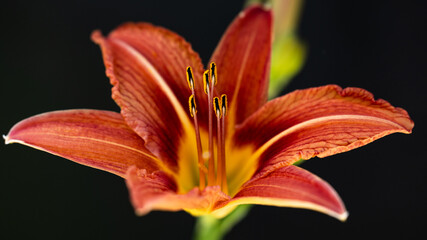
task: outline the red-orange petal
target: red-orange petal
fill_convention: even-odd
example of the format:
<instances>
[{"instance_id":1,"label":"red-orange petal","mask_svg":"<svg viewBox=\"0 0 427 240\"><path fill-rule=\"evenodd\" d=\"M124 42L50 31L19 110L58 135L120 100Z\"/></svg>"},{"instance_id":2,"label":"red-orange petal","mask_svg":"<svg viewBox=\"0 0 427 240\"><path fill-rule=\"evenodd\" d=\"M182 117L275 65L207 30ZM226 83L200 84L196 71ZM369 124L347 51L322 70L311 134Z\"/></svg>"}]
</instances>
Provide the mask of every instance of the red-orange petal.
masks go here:
<instances>
[{"instance_id":1,"label":"red-orange petal","mask_svg":"<svg viewBox=\"0 0 427 240\"><path fill-rule=\"evenodd\" d=\"M152 210L177 211L182 210L186 210L195 215L206 213L209 213L214 206L215 203L228 200L230 198L220 191L219 186L210 186L201 191L197 187L186 193L178 193L178 187L172 177L161 171L158 171L151 174L144 170L136 167L131 167L127 173L126 182L130 192L131 201L138 215L142 215L146 214Z\"/></svg>"},{"instance_id":2,"label":"red-orange petal","mask_svg":"<svg viewBox=\"0 0 427 240\"><path fill-rule=\"evenodd\" d=\"M5 139L6 144L11 143L19 143L60 156L81 164L113 173L123 177L130 166L135 165L146 170L147 172L151 172L161 169L160 163L144 146L144 141L127 126L120 114L114 112L94 110L66 110L45 113L28 118L14 125Z\"/></svg>"},{"instance_id":3,"label":"red-orange petal","mask_svg":"<svg viewBox=\"0 0 427 240\"><path fill-rule=\"evenodd\" d=\"M301 159L308 159L316 156L324 157L353 149L364 145L386 135L397 132L410 133L414 124L404 109L394 107L382 99L375 100L372 94L363 89L355 88L342 89L333 85L296 91L271 101L248 119L236 132L235 141L240 144L255 144L258 149L254 156L259 158L259 171L266 172L291 164Z\"/></svg>"},{"instance_id":4,"label":"red-orange petal","mask_svg":"<svg viewBox=\"0 0 427 240\"><path fill-rule=\"evenodd\" d=\"M236 123L240 123L254 112L265 103L267 99L268 81L270 66L270 61L272 38L272 16L271 9L265 9L260 6L252 6L241 12L227 29L213 55L211 61L216 62L218 73L218 81L217 90L218 94L227 94L229 101L229 119L235 120Z\"/></svg>"},{"instance_id":5,"label":"red-orange petal","mask_svg":"<svg viewBox=\"0 0 427 240\"><path fill-rule=\"evenodd\" d=\"M348 214L340 198L333 188L326 182L313 174L301 168L292 165L277 169L264 176L252 179L242 186L239 192L228 202L219 203L216 207L218 211L222 210L226 212L226 208L231 208L241 204L255 204L277 206L283 207L306 208L324 213L343 221L347 218Z\"/></svg>"},{"instance_id":6,"label":"red-orange petal","mask_svg":"<svg viewBox=\"0 0 427 240\"><path fill-rule=\"evenodd\" d=\"M184 131L182 127L191 125L188 115L188 98L191 93L186 80L186 66L192 66L195 80L200 83L203 67L198 55L185 40L176 34L165 29L145 23L129 23L121 26L112 32L107 37L103 37L99 31L95 31L92 35L92 39L101 46L107 74L114 86L112 90L113 98L121 108L121 112L127 124L139 135L145 140L147 149L164 161L172 170L177 171L177 144ZM196 91L203 93L203 84L196 84Z\"/></svg>"}]
</instances>

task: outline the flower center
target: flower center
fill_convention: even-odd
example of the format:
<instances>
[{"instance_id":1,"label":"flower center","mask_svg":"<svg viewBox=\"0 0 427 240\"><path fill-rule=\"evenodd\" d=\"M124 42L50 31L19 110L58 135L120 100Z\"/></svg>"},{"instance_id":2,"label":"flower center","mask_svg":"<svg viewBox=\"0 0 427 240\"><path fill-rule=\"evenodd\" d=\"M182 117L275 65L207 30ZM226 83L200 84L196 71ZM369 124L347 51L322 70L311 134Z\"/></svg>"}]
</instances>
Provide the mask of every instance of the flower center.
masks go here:
<instances>
[{"instance_id":1,"label":"flower center","mask_svg":"<svg viewBox=\"0 0 427 240\"><path fill-rule=\"evenodd\" d=\"M212 62L209 69L205 71L203 75L204 91L207 96L208 108L208 133L209 131L208 149L207 154L203 154L202 144L201 143L199 126L197 116L196 95L193 75L191 67L187 67L186 71L187 75L187 82L192 93L189 99L189 108L190 114L193 119L197 145L197 150L199 174L199 187L202 191L206 185L206 176L207 178L207 186L219 185L221 189L224 193L228 194L228 188L226 175L225 152L225 118L227 111L227 97L224 93L219 97L215 96L214 88L217 83L217 75L216 64ZM216 136L217 143L216 164L215 163L213 128L213 112L215 113L217 125L216 126L217 131ZM208 167L205 166L205 158L207 159ZM217 171L215 171L215 164L217 167Z\"/></svg>"}]
</instances>

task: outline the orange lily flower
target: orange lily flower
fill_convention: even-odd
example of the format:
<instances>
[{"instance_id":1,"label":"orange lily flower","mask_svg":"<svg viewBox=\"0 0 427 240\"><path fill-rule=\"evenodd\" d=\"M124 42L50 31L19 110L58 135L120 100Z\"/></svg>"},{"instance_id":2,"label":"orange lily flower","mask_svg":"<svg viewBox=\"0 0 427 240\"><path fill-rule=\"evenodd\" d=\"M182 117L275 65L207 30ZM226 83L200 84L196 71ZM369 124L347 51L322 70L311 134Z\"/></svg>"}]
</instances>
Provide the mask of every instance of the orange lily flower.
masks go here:
<instances>
[{"instance_id":1,"label":"orange lily flower","mask_svg":"<svg viewBox=\"0 0 427 240\"><path fill-rule=\"evenodd\" d=\"M171 211L184 210L196 216L207 214L222 218L240 204L256 204L313 209L345 221L348 214L339 196L328 183L309 172L293 164L299 160L332 155L362 146L391 133L411 133L414 124L404 109L394 107L382 99L375 100L372 94L363 89L351 88L342 89L334 85L295 91L267 102L268 81L272 38L272 15L270 10L259 6L252 6L240 13L227 30L214 53L206 72L198 55L184 39L171 31L145 23L129 23L121 26L105 37L98 31L93 32L92 39L101 47L107 74L113 86L111 95L121 109L121 113L96 110L70 110L50 112L31 117L16 124L5 138L6 143L21 143L69 159L78 163L110 172L126 179L133 205L138 214L145 214L152 210L164 210Z\"/></svg>"}]
</instances>

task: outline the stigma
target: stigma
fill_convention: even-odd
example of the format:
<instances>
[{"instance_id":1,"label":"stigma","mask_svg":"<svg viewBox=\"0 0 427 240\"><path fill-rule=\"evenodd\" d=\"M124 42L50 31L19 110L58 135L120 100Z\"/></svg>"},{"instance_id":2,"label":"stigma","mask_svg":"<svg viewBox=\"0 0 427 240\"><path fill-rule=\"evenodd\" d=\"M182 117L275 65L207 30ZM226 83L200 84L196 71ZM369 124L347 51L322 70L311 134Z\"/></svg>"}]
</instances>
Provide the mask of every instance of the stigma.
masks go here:
<instances>
[{"instance_id":1,"label":"stigma","mask_svg":"<svg viewBox=\"0 0 427 240\"><path fill-rule=\"evenodd\" d=\"M215 96L215 92L214 89L218 82L217 68L215 63L213 62L209 65L209 69L204 72L202 77L203 83L203 87L207 100L208 106L201 106L208 108L207 114L208 124L208 146L204 147L208 149L204 151L201 142L199 125L197 115L197 98L202 96L196 96L194 76L191 67L186 67L186 72L187 82L191 92L189 99L189 109L190 115L193 119L194 123L194 127L197 145L197 150L199 174L199 189L202 190L207 186L220 186L221 190L226 194L228 194L228 189L226 173L225 136L225 117L227 113L227 95ZM216 135L214 136L214 113L216 120ZM216 152L214 152L214 137L216 138Z\"/></svg>"}]
</instances>

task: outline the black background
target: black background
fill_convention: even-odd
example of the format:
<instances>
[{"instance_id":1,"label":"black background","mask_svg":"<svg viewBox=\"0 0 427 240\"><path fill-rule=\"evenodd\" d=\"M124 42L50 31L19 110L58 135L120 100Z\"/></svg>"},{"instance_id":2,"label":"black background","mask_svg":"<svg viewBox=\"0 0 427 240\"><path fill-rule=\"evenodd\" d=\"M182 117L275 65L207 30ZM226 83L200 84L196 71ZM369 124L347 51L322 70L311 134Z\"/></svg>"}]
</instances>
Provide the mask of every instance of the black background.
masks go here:
<instances>
[{"instance_id":1,"label":"black background","mask_svg":"<svg viewBox=\"0 0 427 240\"><path fill-rule=\"evenodd\" d=\"M424 1L307 1L304 6L299 31L301 37L309 46L308 58L302 70L284 92L334 83L343 87L354 86L365 88L375 95L407 110L415 122L413 135L395 134L353 151L322 159L314 159L304 163L304 167L331 183L343 199L350 214L347 222L343 223L325 215L308 210L255 206L246 219L233 229L226 239L256 239L260 238L305 239L310 237L347 238L381 237L406 238L422 238L425 233L427 207L425 139L426 133L426 52L427 9ZM104 35L121 23L128 21L147 21L170 29L185 37L200 54L205 64L227 26L242 8L243 1L87 1L5 1L1 7L0 69L1 111L0 133L6 134L13 124L31 115L54 110L80 108L120 111L110 97L110 86L105 74L99 48L88 39L92 30L101 29ZM127 189L122 179L107 173L82 166L49 154L15 144L8 146L0 145L0 239L190 239L194 220L188 213L153 212L143 217L136 217L129 202Z\"/></svg>"}]
</instances>

